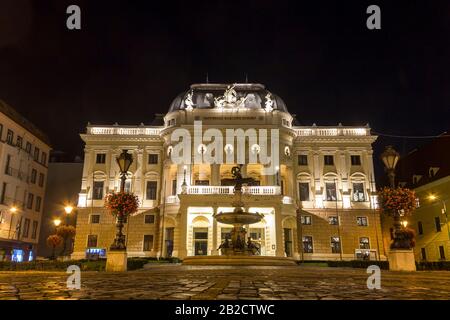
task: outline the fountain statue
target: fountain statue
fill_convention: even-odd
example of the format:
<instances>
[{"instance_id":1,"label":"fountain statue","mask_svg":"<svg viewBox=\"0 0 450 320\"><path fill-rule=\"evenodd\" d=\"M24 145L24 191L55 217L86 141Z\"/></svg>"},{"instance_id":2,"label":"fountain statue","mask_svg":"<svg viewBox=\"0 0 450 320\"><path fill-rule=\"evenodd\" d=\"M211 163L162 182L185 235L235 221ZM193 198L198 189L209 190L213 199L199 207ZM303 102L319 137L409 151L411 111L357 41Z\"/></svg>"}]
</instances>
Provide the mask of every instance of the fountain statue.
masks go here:
<instances>
[{"instance_id":1,"label":"fountain statue","mask_svg":"<svg viewBox=\"0 0 450 320\"><path fill-rule=\"evenodd\" d=\"M252 178L246 178L242 177L240 166L234 166L231 171L233 178L223 180L224 184L234 184L234 197L231 203L234 209L231 211L217 213L213 217L220 223L232 225L233 227L230 233L220 245L219 248L221 255L210 255L188 256L183 259L183 264L190 265L268 265L272 266L276 265L291 266L297 265L294 260L286 257L268 256L261 255L261 249L259 244L246 235L246 230L244 226L260 222L265 217L259 213L252 213L244 211L244 203L242 200L242 188L243 184L251 184L256 181Z\"/></svg>"},{"instance_id":2,"label":"fountain statue","mask_svg":"<svg viewBox=\"0 0 450 320\"><path fill-rule=\"evenodd\" d=\"M238 165L232 168L233 179L224 179L224 183L234 183L234 201L231 203L235 210L228 212L220 212L214 215L214 218L220 223L233 225L233 229L222 244L218 247L222 255L253 255L260 254L260 245L252 241L250 237L246 238L246 232L244 225L254 224L262 220L264 216L258 213L251 213L243 211L244 204L242 200L242 185L252 183L256 180L252 178L242 178L241 169Z\"/></svg>"}]
</instances>

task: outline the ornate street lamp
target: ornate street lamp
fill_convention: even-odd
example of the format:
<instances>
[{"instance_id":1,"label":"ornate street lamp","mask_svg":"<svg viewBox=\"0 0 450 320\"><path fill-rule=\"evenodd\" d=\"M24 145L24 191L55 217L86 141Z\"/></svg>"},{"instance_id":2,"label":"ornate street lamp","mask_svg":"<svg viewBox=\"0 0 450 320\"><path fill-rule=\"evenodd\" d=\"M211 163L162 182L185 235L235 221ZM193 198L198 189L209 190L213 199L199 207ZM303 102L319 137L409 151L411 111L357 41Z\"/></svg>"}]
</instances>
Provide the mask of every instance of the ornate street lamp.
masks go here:
<instances>
[{"instance_id":1,"label":"ornate street lamp","mask_svg":"<svg viewBox=\"0 0 450 320\"><path fill-rule=\"evenodd\" d=\"M121 179L120 192L124 192L126 177L128 171L133 161L133 159L132 155L127 152L127 150L123 150L119 157L118 156L116 160L120 170Z\"/></svg>"},{"instance_id":2,"label":"ornate street lamp","mask_svg":"<svg viewBox=\"0 0 450 320\"><path fill-rule=\"evenodd\" d=\"M61 224L61 220L59 218L55 218L53 221L53 222L55 226L55 234L57 231L57 229L60 224Z\"/></svg>"},{"instance_id":3,"label":"ornate street lamp","mask_svg":"<svg viewBox=\"0 0 450 320\"><path fill-rule=\"evenodd\" d=\"M395 188L395 168L400 157L399 153L391 146L390 145L386 147L384 151L381 155L381 159L385 165L385 169L389 179L390 184L392 188Z\"/></svg>"},{"instance_id":4,"label":"ornate street lamp","mask_svg":"<svg viewBox=\"0 0 450 320\"><path fill-rule=\"evenodd\" d=\"M74 208L72 205L68 204L64 207L64 208L66 215L66 225L69 225L70 223L70 216Z\"/></svg>"},{"instance_id":5,"label":"ornate street lamp","mask_svg":"<svg viewBox=\"0 0 450 320\"><path fill-rule=\"evenodd\" d=\"M116 159L118 165L120 170L120 177L121 181L120 188L120 193L124 193L127 173L133 161L133 156L126 151L128 150L122 150L122 153ZM124 218L124 214L118 214L116 224L117 231L116 236L113 243L110 247L110 250L122 251L126 250L125 242L125 238L122 232L124 221L123 223Z\"/></svg>"},{"instance_id":6,"label":"ornate street lamp","mask_svg":"<svg viewBox=\"0 0 450 320\"><path fill-rule=\"evenodd\" d=\"M70 215L73 210L73 206L69 205L68 205L64 207L64 209L66 213L66 214Z\"/></svg>"},{"instance_id":7,"label":"ornate street lamp","mask_svg":"<svg viewBox=\"0 0 450 320\"><path fill-rule=\"evenodd\" d=\"M385 148L385 150L381 155L381 159L385 166L385 170L389 179L390 184L391 188L395 188L395 168L397 164L400 157L399 153L390 145ZM401 231L401 227L400 214L396 209L393 213L394 221L394 227L393 242L390 248L402 248L401 242L398 235Z\"/></svg>"}]
</instances>

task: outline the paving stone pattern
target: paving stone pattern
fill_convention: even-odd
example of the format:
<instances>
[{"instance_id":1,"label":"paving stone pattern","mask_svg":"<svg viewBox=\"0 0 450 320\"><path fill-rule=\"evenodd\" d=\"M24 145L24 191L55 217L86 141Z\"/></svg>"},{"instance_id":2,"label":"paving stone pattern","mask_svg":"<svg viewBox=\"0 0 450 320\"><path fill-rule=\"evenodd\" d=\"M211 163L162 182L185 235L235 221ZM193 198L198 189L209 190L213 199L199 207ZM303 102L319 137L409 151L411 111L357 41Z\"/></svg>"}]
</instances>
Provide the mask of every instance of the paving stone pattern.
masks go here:
<instances>
[{"instance_id":1,"label":"paving stone pattern","mask_svg":"<svg viewBox=\"0 0 450 320\"><path fill-rule=\"evenodd\" d=\"M380 290L369 290L366 285L368 276L365 269L314 267L295 266L291 267L246 267L162 265L154 265L142 270L123 273L91 272L81 272L81 290L68 290L66 284L68 275L64 272L47 272L29 271L0 273L0 299L171 299L186 299L253 300L296 300L300 299L315 300L344 299L450 299L450 272L442 271L413 272L406 273L382 271Z\"/></svg>"}]
</instances>

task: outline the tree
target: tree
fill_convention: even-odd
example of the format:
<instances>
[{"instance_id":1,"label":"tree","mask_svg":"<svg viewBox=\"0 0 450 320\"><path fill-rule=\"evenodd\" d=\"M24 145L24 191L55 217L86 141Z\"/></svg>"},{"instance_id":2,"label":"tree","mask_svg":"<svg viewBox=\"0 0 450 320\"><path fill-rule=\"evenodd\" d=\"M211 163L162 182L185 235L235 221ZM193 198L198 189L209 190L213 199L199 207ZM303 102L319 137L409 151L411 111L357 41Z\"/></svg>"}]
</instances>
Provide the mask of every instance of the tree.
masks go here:
<instances>
[{"instance_id":1,"label":"tree","mask_svg":"<svg viewBox=\"0 0 450 320\"><path fill-rule=\"evenodd\" d=\"M52 235L50 235L47 239L47 245L52 248L52 254L51 259L55 259L56 258L55 253L55 248L61 245L63 239L62 238L62 237L56 234Z\"/></svg>"},{"instance_id":2,"label":"tree","mask_svg":"<svg viewBox=\"0 0 450 320\"><path fill-rule=\"evenodd\" d=\"M56 234L62 238L63 240L63 248L61 252L61 255L64 255L66 251L67 243L74 237L76 232L75 227L74 227L70 225L62 225L57 228L57 230Z\"/></svg>"}]
</instances>

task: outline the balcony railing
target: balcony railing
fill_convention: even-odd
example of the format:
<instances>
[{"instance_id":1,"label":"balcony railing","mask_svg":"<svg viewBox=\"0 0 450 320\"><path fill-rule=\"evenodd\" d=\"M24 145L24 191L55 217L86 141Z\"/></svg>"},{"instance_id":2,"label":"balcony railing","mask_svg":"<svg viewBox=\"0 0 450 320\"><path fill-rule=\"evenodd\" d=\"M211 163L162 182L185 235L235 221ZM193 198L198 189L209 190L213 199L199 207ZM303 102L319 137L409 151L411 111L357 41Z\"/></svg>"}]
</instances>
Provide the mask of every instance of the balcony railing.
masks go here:
<instances>
[{"instance_id":1,"label":"balcony railing","mask_svg":"<svg viewBox=\"0 0 450 320\"><path fill-rule=\"evenodd\" d=\"M155 135L159 136L160 132L161 132L161 128L147 127L130 127L120 126L122 127L116 126L96 126L92 127L88 127L87 132L94 135L148 135L152 136Z\"/></svg>"},{"instance_id":2,"label":"balcony railing","mask_svg":"<svg viewBox=\"0 0 450 320\"><path fill-rule=\"evenodd\" d=\"M233 194L234 186L187 186L187 194L196 194L201 195L214 194L229 195ZM245 186L241 188L244 194L259 195L281 195L281 186Z\"/></svg>"},{"instance_id":3,"label":"balcony railing","mask_svg":"<svg viewBox=\"0 0 450 320\"><path fill-rule=\"evenodd\" d=\"M356 136L365 136L370 135L370 128L341 127L329 128L331 127L326 128L322 127L298 127L294 129L298 136Z\"/></svg>"}]
</instances>

